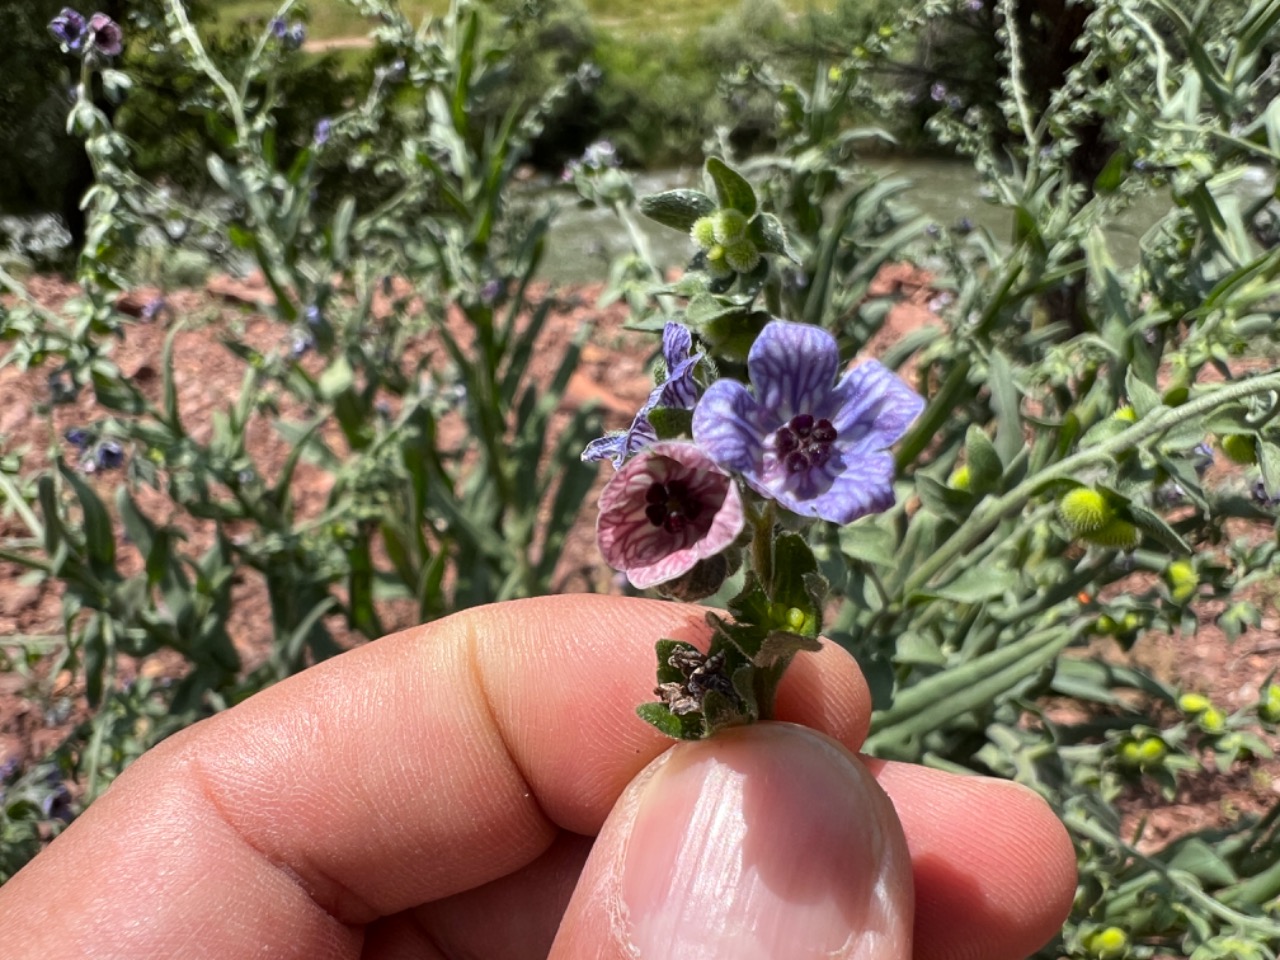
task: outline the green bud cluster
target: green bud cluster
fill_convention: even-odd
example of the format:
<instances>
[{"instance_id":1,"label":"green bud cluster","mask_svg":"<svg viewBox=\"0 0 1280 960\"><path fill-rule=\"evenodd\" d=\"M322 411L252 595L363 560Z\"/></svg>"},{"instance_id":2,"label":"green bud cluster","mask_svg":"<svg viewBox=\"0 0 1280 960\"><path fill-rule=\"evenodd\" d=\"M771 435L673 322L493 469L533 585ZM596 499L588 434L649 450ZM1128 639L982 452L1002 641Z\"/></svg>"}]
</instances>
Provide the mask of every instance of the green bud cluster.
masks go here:
<instances>
[{"instance_id":1,"label":"green bud cluster","mask_svg":"<svg viewBox=\"0 0 1280 960\"><path fill-rule=\"evenodd\" d=\"M1143 736L1136 738L1129 738L1122 742L1117 751L1117 757L1123 765L1144 770L1161 766L1168 752L1167 746L1159 736Z\"/></svg>"},{"instance_id":2,"label":"green bud cluster","mask_svg":"<svg viewBox=\"0 0 1280 960\"><path fill-rule=\"evenodd\" d=\"M718 279L724 279L736 274L748 273L757 267L761 259L761 252L749 235L749 219L739 210L727 208L697 219L690 230L690 235L694 241L705 253L709 272Z\"/></svg>"},{"instance_id":3,"label":"green bud cluster","mask_svg":"<svg viewBox=\"0 0 1280 960\"><path fill-rule=\"evenodd\" d=\"M1099 960L1117 960L1128 953L1128 937L1124 930L1118 927L1111 926L1094 932L1087 937L1084 944L1088 953Z\"/></svg>"}]
</instances>

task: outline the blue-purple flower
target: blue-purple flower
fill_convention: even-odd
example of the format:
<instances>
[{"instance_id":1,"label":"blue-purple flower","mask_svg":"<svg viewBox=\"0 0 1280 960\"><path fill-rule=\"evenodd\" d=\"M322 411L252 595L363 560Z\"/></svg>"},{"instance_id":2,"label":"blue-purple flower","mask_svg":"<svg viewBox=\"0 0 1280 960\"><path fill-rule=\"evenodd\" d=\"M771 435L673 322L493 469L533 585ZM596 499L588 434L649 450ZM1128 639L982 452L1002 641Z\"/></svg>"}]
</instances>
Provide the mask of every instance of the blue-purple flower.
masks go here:
<instances>
[{"instance_id":1,"label":"blue-purple flower","mask_svg":"<svg viewBox=\"0 0 1280 960\"><path fill-rule=\"evenodd\" d=\"M642 589L669 581L691 571L699 562L722 552L732 544L744 527L744 509L736 483L693 443L667 441L649 447L619 470L600 494L597 540L605 561L626 574L633 586Z\"/></svg>"},{"instance_id":2,"label":"blue-purple flower","mask_svg":"<svg viewBox=\"0 0 1280 960\"><path fill-rule=\"evenodd\" d=\"M720 467L740 473L754 490L798 514L846 524L866 514L886 509L893 501L894 459L888 448L901 437L923 407L925 401L894 373L876 361L867 361L851 370L836 384L840 358L834 337L816 326L776 321L767 324L750 350L747 366L752 390L733 380L719 380L709 387L693 413L693 437Z\"/></svg>"},{"instance_id":3,"label":"blue-purple flower","mask_svg":"<svg viewBox=\"0 0 1280 960\"><path fill-rule=\"evenodd\" d=\"M53 37L62 45L70 50L78 50L83 42L87 29L86 19L77 11L71 8L64 8L49 23L48 28Z\"/></svg>"},{"instance_id":4,"label":"blue-purple flower","mask_svg":"<svg viewBox=\"0 0 1280 960\"><path fill-rule=\"evenodd\" d=\"M317 147L322 147L329 141L332 131L332 121L326 117L321 119L316 123L313 136L314 142Z\"/></svg>"},{"instance_id":5,"label":"blue-purple flower","mask_svg":"<svg viewBox=\"0 0 1280 960\"><path fill-rule=\"evenodd\" d=\"M627 457L656 442L659 438L648 416L657 407L685 410L692 410L697 400L697 384L694 378L694 369L703 358L702 354L691 355L692 337L687 328L675 322L669 322L664 326L663 341L663 355L667 372L667 379L653 390L627 430L610 434L592 441L580 456L585 461L598 461L609 457L617 470Z\"/></svg>"}]
</instances>

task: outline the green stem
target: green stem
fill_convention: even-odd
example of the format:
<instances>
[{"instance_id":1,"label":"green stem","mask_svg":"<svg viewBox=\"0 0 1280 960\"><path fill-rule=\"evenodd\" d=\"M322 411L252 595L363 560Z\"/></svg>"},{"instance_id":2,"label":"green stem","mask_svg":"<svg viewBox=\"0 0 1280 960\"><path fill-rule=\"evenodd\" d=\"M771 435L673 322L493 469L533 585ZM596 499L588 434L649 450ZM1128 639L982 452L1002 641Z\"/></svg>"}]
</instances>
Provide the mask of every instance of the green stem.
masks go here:
<instances>
[{"instance_id":1,"label":"green stem","mask_svg":"<svg viewBox=\"0 0 1280 960\"><path fill-rule=\"evenodd\" d=\"M752 543L752 553L755 572L767 594L772 600L773 594L773 531L775 523L775 511L774 502L770 500L764 502L754 520L754 529Z\"/></svg>"},{"instance_id":2,"label":"green stem","mask_svg":"<svg viewBox=\"0 0 1280 960\"><path fill-rule=\"evenodd\" d=\"M1271 390L1280 390L1280 373L1271 373L1217 388L1205 395L1176 408L1161 408L1109 440L1075 454L1029 478L1001 497L981 505L945 543L907 578L902 592L908 595L922 588L938 573L982 542L1001 520L1016 513L1045 486L1057 480L1071 478L1089 468L1166 432L1179 424L1203 415L1224 404Z\"/></svg>"}]
</instances>

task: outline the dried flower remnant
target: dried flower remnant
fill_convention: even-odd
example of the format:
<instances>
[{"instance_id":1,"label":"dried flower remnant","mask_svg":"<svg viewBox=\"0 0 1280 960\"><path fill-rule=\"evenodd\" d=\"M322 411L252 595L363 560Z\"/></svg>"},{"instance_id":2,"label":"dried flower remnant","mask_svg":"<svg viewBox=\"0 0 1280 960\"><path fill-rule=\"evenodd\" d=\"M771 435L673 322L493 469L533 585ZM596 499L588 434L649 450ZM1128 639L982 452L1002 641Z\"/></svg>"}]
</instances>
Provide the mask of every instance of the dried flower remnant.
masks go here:
<instances>
[{"instance_id":1,"label":"dried flower remnant","mask_svg":"<svg viewBox=\"0 0 1280 960\"><path fill-rule=\"evenodd\" d=\"M650 446L620 469L601 492L596 538L605 560L614 568L625 572L633 587L644 589L672 580L690 571L699 561L722 552L732 544L744 527L744 511L740 493L731 478L695 445L685 442L663 442Z\"/></svg>"},{"instance_id":2,"label":"dried flower remnant","mask_svg":"<svg viewBox=\"0 0 1280 960\"><path fill-rule=\"evenodd\" d=\"M713 690L735 703L740 700L730 678L724 673L725 656L722 651L708 657L696 650L676 649L666 661L684 676L684 681L659 684L653 691L669 708L672 713L678 716L686 715L700 711L706 693Z\"/></svg>"},{"instance_id":3,"label":"dried flower remnant","mask_svg":"<svg viewBox=\"0 0 1280 960\"><path fill-rule=\"evenodd\" d=\"M695 367L703 358L702 354L692 354L692 336L686 328L676 322L667 322L663 335L663 357L667 373L667 379L653 390L627 430L610 434L592 441L581 454L583 461L597 461L608 458L617 469L627 457L658 441L658 435L650 420L650 414L657 408L692 410L697 400L697 384L694 378Z\"/></svg>"},{"instance_id":4,"label":"dried flower remnant","mask_svg":"<svg viewBox=\"0 0 1280 960\"><path fill-rule=\"evenodd\" d=\"M721 380L711 385L693 413L694 440L720 467L740 473L754 490L798 514L846 524L866 514L885 509L893 502L894 460L888 448L901 437L925 403L903 380L876 361L864 362L834 384L839 364L837 344L831 334L811 325L775 321L766 326L750 350L747 367L754 394L737 381Z\"/></svg>"}]
</instances>

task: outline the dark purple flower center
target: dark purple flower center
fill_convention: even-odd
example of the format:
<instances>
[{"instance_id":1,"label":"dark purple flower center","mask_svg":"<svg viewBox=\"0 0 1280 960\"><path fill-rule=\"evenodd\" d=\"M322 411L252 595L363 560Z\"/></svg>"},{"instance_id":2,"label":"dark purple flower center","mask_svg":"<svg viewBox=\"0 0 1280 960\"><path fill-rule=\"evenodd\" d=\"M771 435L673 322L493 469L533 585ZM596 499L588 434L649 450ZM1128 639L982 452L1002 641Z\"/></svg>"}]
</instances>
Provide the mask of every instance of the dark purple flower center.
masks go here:
<instances>
[{"instance_id":1,"label":"dark purple flower center","mask_svg":"<svg viewBox=\"0 0 1280 960\"><path fill-rule=\"evenodd\" d=\"M666 482L653 482L647 490L645 514L651 524L673 534L680 533L702 513L704 505L683 480L674 479Z\"/></svg>"},{"instance_id":2,"label":"dark purple flower center","mask_svg":"<svg viewBox=\"0 0 1280 960\"><path fill-rule=\"evenodd\" d=\"M825 464L830 457L832 443L837 439L837 432L831 422L825 418L816 420L812 415L805 413L796 415L786 424L778 428L775 435L775 448L777 456L788 472L794 474Z\"/></svg>"}]
</instances>

